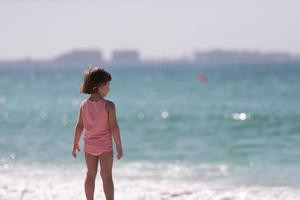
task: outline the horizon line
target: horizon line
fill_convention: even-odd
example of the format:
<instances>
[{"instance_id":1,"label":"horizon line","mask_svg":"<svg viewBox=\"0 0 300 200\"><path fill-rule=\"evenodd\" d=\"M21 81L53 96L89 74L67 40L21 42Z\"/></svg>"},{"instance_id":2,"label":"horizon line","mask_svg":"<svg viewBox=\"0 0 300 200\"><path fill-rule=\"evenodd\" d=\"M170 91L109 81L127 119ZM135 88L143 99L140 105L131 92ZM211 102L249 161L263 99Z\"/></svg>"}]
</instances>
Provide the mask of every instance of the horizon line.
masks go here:
<instances>
[{"instance_id":1,"label":"horizon line","mask_svg":"<svg viewBox=\"0 0 300 200\"><path fill-rule=\"evenodd\" d=\"M164 57L166 56L160 57L148 57L142 56L141 51L137 49L131 48L120 48L110 51L110 58L112 58L113 53L117 51L125 52L128 51L133 51L138 53L139 57L139 58L143 58L140 60L166 60L191 59L194 55L198 53L202 53L202 54L215 52L234 53L256 53L262 55L284 55L292 57L300 57L300 53L294 53L284 50L271 50L251 49L225 48L221 48L213 47L215 48L205 49L207 50L196 49L191 53L189 54L185 53L180 56L172 57ZM67 54L78 51L78 52L97 51L101 54L102 58L103 56L103 50L98 48L91 47L89 48L72 48L69 50L57 54L53 56L49 56L48 58L34 58L31 56L25 56L21 58L0 58L0 62L22 61L38 61L36 62L43 61L50 61ZM112 60L110 59L102 59L105 60Z\"/></svg>"}]
</instances>

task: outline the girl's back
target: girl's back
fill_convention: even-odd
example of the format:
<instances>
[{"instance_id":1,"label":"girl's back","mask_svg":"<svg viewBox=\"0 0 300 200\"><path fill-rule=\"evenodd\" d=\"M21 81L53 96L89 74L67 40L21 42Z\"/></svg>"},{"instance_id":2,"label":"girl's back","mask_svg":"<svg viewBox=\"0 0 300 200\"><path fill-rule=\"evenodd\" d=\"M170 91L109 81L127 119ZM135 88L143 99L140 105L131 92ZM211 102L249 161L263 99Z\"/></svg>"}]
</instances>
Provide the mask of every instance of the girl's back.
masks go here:
<instances>
[{"instance_id":1,"label":"girl's back","mask_svg":"<svg viewBox=\"0 0 300 200\"><path fill-rule=\"evenodd\" d=\"M81 104L81 108L82 116L85 132L83 139L84 145L84 151L93 155L100 155L103 151L112 151L112 137L109 126L108 115L106 108L106 104L107 100L103 99L96 100L85 99Z\"/></svg>"},{"instance_id":2,"label":"girl's back","mask_svg":"<svg viewBox=\"0 0 300 200\"><path fill-rule=\"evenodd\" d=\"M88 138L96 137L100 135L106 134L110 131L108 121L108 114L106 108L106 100L104 99L96 100L98 101L92 100L94 101L87 99L83 101L81 105L83 121L84 123L85 133L85 137Z\"/></svg>"}]
</instances>

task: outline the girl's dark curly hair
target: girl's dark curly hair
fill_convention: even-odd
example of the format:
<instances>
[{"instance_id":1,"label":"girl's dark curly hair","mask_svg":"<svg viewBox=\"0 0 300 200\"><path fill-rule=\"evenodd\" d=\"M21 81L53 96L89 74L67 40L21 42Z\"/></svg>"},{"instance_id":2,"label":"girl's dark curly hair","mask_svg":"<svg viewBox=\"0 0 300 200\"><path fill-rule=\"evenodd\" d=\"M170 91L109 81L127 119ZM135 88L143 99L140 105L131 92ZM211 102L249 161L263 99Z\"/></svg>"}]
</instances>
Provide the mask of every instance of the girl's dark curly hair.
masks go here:
<instances>
[{"instance_id":1,"label":"girl's dark curly hair","mask_svg":"<svg viewBox=\"0 0 300 200\"><path fill-rule=\"evenodd\" d=\"M95 92L98 87L104 85L112 79L111 74L103 69L104 68L97 67L94 67L90 68L84 72L83 83L80 88L80 92L86 94L91 94Z\"/></svg>"}]
</instances>

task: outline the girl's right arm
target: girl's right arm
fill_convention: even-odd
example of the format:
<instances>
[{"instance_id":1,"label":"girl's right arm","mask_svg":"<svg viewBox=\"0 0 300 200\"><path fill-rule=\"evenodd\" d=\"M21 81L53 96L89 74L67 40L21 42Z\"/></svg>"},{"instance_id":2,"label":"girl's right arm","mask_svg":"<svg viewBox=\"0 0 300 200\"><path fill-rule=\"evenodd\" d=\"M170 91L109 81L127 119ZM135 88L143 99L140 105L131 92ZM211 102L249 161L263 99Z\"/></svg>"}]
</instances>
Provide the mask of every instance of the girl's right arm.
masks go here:
<instances>
[{"instance_id":1,"label":"girl's right arm","mask_svg":"<svg viewBox=\"0 0 300 200\"><path fill-rule=\"evenodd\" d=\"M73 146L72 153L73 157L76 157L77 155L77 151L80 151L79 142L82 132L84 128L82 117L82 108L80 105L80 110L78 119L75 130Z\"/></svg>"}]
</instances>

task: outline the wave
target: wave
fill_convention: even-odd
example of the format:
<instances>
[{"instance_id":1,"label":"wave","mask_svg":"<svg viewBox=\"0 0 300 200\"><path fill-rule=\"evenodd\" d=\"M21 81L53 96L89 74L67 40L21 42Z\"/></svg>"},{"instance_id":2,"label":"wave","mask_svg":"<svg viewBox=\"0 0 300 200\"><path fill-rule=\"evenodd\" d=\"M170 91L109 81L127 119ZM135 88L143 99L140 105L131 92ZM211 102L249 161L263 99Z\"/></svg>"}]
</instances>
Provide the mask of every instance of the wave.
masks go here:
<instances>
[{"instance_id":1,"label":"wave","mask_svg":"<svg viewBox=\"0 0 300 200\"><path fill-rule=\"evenodd\" d=\"M114 169L113 173L115 189L115 199L129 200L165 200L169 199L180 200L215 200L245 200L251 199L274 200L294 200L300 198L300 189L291 187L280 186L247 185L239 182L230 176L231 167L223 164L215 165L209 164L205 164L190 166L178 163L153 163L141 162L121 163L114 163ZM0 166L0 199L19 200L36 199L40 200L84 199L84 190L83 185L86 172L84 165L64 165L42 164L15 164L10 166L6 165ZM104 195L102 191L102 183L99 174L96 179L95 199L104 199Z\"/></svg>"}]
</instances>

